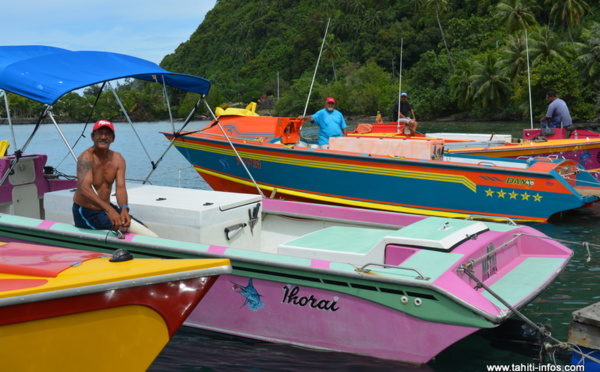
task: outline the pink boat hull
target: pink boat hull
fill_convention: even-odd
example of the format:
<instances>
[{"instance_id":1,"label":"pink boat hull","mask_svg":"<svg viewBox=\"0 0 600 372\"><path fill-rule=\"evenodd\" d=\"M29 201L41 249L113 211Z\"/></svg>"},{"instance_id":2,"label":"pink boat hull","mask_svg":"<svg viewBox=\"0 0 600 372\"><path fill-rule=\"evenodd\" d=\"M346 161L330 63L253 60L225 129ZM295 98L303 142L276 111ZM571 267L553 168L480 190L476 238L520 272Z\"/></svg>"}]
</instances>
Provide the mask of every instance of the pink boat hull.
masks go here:
<instances>
[{"instance_id":1,"label":"pink boat hull","mask_svg":"<svg viewBox=\"0 0 600 372\"><path fill-rule=\"evenodd\" d=\"M352 296L308 287L297 287L284 284L254 279L253 285L260 297L263 306L253 310L236 284L247 285L247 278L222 274L201 304L193 311L184 324L192 327L272 342L281 342L295 345L367 355L388 359L401 360L417 364L426 363L453 343L475 332L478 328L430 322L413 317L393 309Z\"/></svg>"}]
</instances>

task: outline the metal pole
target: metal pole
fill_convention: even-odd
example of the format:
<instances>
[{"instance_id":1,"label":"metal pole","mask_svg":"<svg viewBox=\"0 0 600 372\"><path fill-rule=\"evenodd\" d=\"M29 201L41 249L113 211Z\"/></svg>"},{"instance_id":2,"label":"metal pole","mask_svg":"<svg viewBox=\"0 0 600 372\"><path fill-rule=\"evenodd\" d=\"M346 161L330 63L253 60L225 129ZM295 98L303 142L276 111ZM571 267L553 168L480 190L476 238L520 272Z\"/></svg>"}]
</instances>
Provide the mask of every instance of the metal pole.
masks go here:
<instances>
[{"instance_id":1,"label":"metal pole","mask_svg":"<svg viewBox=\"0 0 600 372\"><path fill-rule=\"evenodd\" d=\"M321 48L316 65L308 95L304 111L303 116L306 116L308 106L312 90L316 75L319 63L322 53L326 38L331 18L329 18L325 32L322 42Z\"/></svg>"},{"instance_id":2,"label":"metal pole","mask_svg":"<svg viewBox=\"0 0 600 372\"><path fill-rule=\"evenodd\" d=\"M403 41L403 37L401 40L401 49L399 67L399 78L398 99L398 108L397 129L397 133L401 132L400 131L400 117L399 113L400 109L401 93L402 69Z\"/></svg>"},{"instance_id":3,"label":"metal pole","mask_svg":"<svg viewBox=\"0 0 600 372\"><path fill-rule=\"evenodd\" d=\"M0 90L1 93L3 93L5 103L7 118L8 122L11 132L12 139L12 143L15 149L18 148L16 141L16 138L14 132L14 128L12 124L12 121L10 111L7 94L4 90Z\"/></svg>"},{"instance_id":4,"label":"metal pole","mask_svg":"<svg viewBox=\"0 0 600 372\"><path fill-rule=\"evenodd\" d=\"M530 117L530 121L531 129L533 129L533 121L532 104L531 87L530 74L529 61L528 40L528 34L526 29L525 31L525 35L527 61L528 81L529 99Z\"/></svg>"}]
</instances>

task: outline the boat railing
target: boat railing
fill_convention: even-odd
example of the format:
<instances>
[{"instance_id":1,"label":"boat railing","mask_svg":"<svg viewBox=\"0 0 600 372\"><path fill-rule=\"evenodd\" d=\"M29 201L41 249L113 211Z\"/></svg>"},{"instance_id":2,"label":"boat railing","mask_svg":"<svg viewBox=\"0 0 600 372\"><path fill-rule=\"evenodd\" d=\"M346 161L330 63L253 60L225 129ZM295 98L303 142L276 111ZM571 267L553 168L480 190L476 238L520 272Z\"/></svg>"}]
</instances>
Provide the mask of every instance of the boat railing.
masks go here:
<instances>
[{"instance_id":1,"label":"boat railing","mask_svg":"<svg viewBox=\"0 0 600 372\"><path fill-rule=\"evenodd\" d=\"M427 277L422 274L419 270L412 268L405 267L386 264L372 263L368 263L359 268L354 269L360 273L368 273L372 270L366 268L369 266L374 266L391 269L395 269L413 271L417 273L419 275L414 279L420 280L424 280L426 281L430 279L430 277Z\"/></svg>"},{"instance_id":2,"label":"boat railing","mask_svg":"<svg viewBox=\"0 0 600 372\"><path fill-rule=\"evenodd\" d=\"M498 158L493 161L487 160L483 160L482 157L476 156L471 157L458 154L454 154L450 155L446 153L443 158L443 161L450 162L454 162L468 164L488 166L495 167L500 167L515 168L526 169L531 165L521 160L513 159L506 159Z\"/></svg>"},{"instance_id":3,"label":"boat railing","mask_svg":"<svg viewBox=\"0 0 600 372\"><path fill-rule=\"evenodd\" d=\"M535 160L552 160L550 161L561 159L565 159L563 156L559 157L559 156L555 154L551 154L543 157L525 156L519 156L515 159L522 159L530 161Z\"/></svg>"}]
</instances>

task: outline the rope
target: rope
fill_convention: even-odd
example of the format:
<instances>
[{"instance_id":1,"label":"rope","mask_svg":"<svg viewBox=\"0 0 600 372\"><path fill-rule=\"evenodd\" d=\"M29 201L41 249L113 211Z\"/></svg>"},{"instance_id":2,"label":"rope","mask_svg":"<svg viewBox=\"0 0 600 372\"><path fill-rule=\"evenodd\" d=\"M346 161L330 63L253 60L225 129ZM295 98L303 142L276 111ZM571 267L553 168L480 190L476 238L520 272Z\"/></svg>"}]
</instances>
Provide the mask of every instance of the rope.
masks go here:
<instances>
[{"instance_id":1,"label":"rope","mask_svg":"<svg viewBox=\"0 0 600 372\"><path fill-rule=\"evenodd\" d=\"M550 332L542 325L536 324L507 302L500 296L492 290L476 277L464 264L458 269L463 271L470 278L477 283L478 286L484 289L525 322L538 331L542 338L547 338L557 343L553 345L545 343L542 344L542 349L540 349L540 359L543 360L541 352L544 350L549 351L549 350L558 348L563 349L567 349L580 355L584 358L587 358L599 364L600 360L597 359L587 354L585 354L577 348L570 346L568 342L563 342L552 336Z\"/></svg>"},{"instance_id":2,"label":"rope","mask_svg":"<svg viewBox=\"0 0 600 372\"><path fill-rule=\"evenodd\" d=\"M71 152L76 147L80 140L80 139L85 138L85 132L88 125L91 119L92 114L93 114L102 93L107 82L103 82L100 88L86 120L84 126L80 135L75 142L71 148ZM56 168L60 167L65 160L69 155L69 151L67 151L67 152L63 158L58 164L55 168Z\"/></svg>"}]
</instances>

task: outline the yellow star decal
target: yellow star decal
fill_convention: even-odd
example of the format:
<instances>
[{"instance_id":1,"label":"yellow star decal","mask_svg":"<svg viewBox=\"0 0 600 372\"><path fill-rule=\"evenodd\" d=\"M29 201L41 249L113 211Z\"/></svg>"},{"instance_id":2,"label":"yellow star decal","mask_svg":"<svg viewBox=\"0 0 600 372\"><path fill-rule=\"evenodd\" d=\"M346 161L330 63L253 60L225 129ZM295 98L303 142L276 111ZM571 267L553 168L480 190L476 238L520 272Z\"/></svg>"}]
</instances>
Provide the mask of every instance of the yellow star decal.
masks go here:
<instances>
[{"instance_id":1,"label":"yellow star decal","mask_svg":"<svg viewBox=\"0 0 600 372\"><path fill-rule=\"evenodd\" d=\"M515 198L519 195L514 191L513 190L510 194L509 192L510 198L511 199L517 199Z\"/></svg>"},{"instance_id":2,"label":"yellow star decal","mask_svg":"<svg viewBox=\"0 0 600 372\"><path fill-rule=\"evenodd\" d=\"M542 197L539 193L533 196L534 197L534 201L541 202Z\"/></svg>"},{"instance_id":3,"label":"yellow star decal","mask_svg":"<svg viewBox=\"0 0 600 372\"><path fill-rule=\"evenodd\" d=\"M522 196L522 200L529 200L529 197L532 195L530 195L526 192L525 192L520 196Z\"/></svg>"},{"instance_id":4,"label":"yellow star decal","mask_svg":"<svg viewBox=\"0 0 600 372\"><path fill-rule=\"evenodd\" d=\"M495 192L490 189L489 189L484 192L486 192L486 196L491 196L489 197L493 196L494 193Z\"/></svg>"},{"instance_id":5,"label":"yellow star decal","mask_svg":"<svg viewBox=\"0 0 600 372\"><path fill-rule=\"evenodd\" d=\"M502 190L501 190L497 192L499 198L504 198L505 196L505 194L507 193Z\"/></svg>"}]
</instances>

